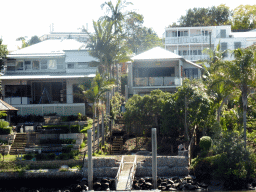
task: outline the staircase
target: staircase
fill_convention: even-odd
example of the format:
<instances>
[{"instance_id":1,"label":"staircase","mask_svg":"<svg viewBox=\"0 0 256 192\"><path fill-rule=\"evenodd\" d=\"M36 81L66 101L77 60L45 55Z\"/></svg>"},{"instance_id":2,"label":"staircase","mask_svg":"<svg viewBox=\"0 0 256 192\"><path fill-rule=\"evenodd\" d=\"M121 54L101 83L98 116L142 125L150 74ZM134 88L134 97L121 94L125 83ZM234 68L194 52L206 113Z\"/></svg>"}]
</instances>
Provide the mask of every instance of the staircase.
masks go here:
<instances>
[{"instance_id":1,"label":"staircase","mask_svg":"<svg viewBox=\"0 0 256 192\"><path fill-rule=\"evenodd\" d=\"M27 135L24 133L17 133L15 139L13 143L10 151L10 155L26 154L25 153L25 147L27 143Z\"/></svg>"},{"instance_id":2,"label":"staircase","mask_svg":"<svg viewBox=\"0 0 256 192\"><path fill-rule=\"evenodd\" d=\"M121 137L114 137L113 140L111 153L114 155L122 154L121 153L123 145L123 138Z\"/></svg>"}]
</instances>

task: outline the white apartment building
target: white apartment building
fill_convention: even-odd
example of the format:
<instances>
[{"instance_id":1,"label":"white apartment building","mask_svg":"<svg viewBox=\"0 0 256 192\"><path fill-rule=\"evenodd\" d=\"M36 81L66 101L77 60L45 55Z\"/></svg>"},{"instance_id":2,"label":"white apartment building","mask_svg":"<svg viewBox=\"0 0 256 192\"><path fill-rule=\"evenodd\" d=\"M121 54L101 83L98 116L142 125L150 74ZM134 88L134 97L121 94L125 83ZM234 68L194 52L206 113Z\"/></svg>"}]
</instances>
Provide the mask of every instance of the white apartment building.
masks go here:
<instances>
[{"instance_id":1,"label":"white apartment building","mask_svg":"<svg viewBox=\"0 0 256 192\"><path fill-rule=\"evenodd\" d=\"M228 60L232 60L234 58L230 51L239 48L245 48L252 45L256 43L256 31L240 32L231 32L231 25L227 25L225 26L215 26L193 27L169 27L165 29L164 38L165 36L165 49L177 54L183 57L184 59L192 61L203 60L207 59L210 57L202 51L207 48L215 49L219 43L222 51L228 50L227 54L225 54L224 59Z\"/></svg>"}]
</instances>

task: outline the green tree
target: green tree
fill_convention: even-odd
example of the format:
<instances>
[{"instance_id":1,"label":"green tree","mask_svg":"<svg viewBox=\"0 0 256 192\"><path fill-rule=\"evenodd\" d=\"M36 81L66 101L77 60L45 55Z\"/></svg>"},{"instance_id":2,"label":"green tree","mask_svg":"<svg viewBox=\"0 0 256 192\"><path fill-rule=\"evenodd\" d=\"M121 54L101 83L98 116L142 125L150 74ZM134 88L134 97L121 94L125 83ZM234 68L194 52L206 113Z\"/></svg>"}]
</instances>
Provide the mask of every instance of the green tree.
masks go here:
<instances>
[{"instance_id":1,"label":"green tree","mask_svg":"<svg viewBox=\"0 0 256 192\"><path fill-rule=\"evenodd\" d=\"M5 59L7 54L8 54L7 46L2 44L2 39L0 39L0 69L1 71L4 67L4 59Z\"/></svg>"},{"instance_id":2,"label":"green tree","mask_svg":"<svg viewBox=\"0 0 256 192\"><path fill-rule=\"evenodd\" d=\"M28 42L29 45L31 45L41 42L41 41L38 36L34 35L36 36L32 36L30 40Z\"/></svg>"},{"instance_id":3,"label":"green tree","mask_svg":"<svg viewBox=\"0 0 256 192\"><path fill-rule=\"evenodd\" d=\"M252 29L256 28L256 5L241 5L237 7L236 7L233 12L232 23L232 30L250 29Z\"/></svg>"},{"instance_id":4,"label":"green tree","mask_svg":"<svg viewBox=\"0 0 256 192\"><path fill-rule=\"evenodd\" d=\"M219 74L219 79L226 84L228 84L232 86L232 90L236 89L240 91L242 101L242 105L239 107L242 109L243 113L243 121L245 149L246 147L246 125L247 117L246 119L248 101L248 97L256 87L256 70L255 72L256 66L256 52L250 48L246 49L239 49L241 48L234 50L234 52L235 60L231 61L226 61L220 64L219 67L221 68L222 72L223 73Z\"/></svg>"},{"instance_id":5,"label":"green tree","mask_svg":"<svg viewBox=\"0 0 256 192\"><path fill-rule=\"evenodd\" d=\"M179 20L179 26L187 27L198 26L213 26L224 25L228 23L229 22L229 18L231 13L228 7L223 4L222 4L218 6L217 7L213 6L210 8L197 8L189 9L186 14L185 16L181 16Z\"/></svg>"}]
</instances>

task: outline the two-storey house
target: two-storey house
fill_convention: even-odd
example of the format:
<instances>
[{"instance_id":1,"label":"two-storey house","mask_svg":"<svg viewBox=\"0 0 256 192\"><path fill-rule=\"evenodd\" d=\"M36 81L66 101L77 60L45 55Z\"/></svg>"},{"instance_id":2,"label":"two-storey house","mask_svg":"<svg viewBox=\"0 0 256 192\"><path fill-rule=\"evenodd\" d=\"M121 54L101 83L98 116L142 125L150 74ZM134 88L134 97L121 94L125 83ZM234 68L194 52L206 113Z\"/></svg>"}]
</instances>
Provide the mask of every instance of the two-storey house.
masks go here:
<instances>
[{"instance_id":1,"label":"two-storey house","mask_svg":"<svg viewBox=\"0 0 256 192\"><path fill-rule=\"evenodd\" d=\"M216 48L219 43L220 45L221 51L229 50L233 50L239 48L245 48L252 45L256 43L256 31L240 32L232 32L230 24L225 26L214 26L192 27L169 27L165 29L165 47L166 49L183 57L188 60L194 61L201 60L209 59L209 55L202 51L207 48L211 48L212 50ZM227 52L224 56L224 60L230 60L235 59L231 53Z\"/></svg>"},{"instance_id":2,"label":"two-storey house","mask_svg":"<svg viewBox=\"0 0 256 192\"><path fill-rule=\"evenodd\" d=\"M201 69L202 67L192 62L187 60L180 56L164 49L159 47L157 47L140 54L132 58L133 62L128 64L128 94L130 95L139 94L143 95L149 93L155 89L160 89L164 91L173 92L177 91L177 87L182 86L182 82L184 77L191 78L189 79L197 78L201 78Z\"/></svg>"},{"instance_id":3,"label":"two-storey house","mask_svg":"<svg viewBox=\"0 0 256 192\"><path fill-rule=\"evenodd\" d=\"M86 49L82 48L85 44L72 39L67 39L65 40L47 40L19 50L10 53L7 57L6 68L4 74L0 78L2 81L2 96L4 101L19 109L18 114L23 115L33 114L42 115L52 113L56 113L60 115L77 115L77 113L85 114L85 104L80 100L76 98L74 93L79 83L83 82L84 78L94 78L97 68L90 66L89 62L97 60L90 56Z\"/></svg>"}]
</instances>

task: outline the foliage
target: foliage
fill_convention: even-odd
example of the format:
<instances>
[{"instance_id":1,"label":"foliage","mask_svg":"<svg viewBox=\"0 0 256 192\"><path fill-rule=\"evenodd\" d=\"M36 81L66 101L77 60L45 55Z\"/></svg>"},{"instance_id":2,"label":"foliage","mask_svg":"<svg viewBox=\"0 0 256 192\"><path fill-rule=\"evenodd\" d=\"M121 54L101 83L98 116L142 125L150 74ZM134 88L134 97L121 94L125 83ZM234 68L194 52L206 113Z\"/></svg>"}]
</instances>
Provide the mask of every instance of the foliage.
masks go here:
<instances>
[{"instance_id":1,"label":"foliage","mask_svg":"<svg viewBox=\"0 0 256 192\"><path fill-rule=\"evenodd\" d=\"M241 5L237 7L236 7L233 12L232 23L232 30L253 29L256 28L256 14L255 9L256 11L256 5Z\"/></svg>"},{"instance_id":2,"label":"foliage","mask_svg":"<svg viewBox=\"0 0 256 192\"><path fill-rule=\"evenodd\" d=\"M80 133L80 126L78 125L71 125L70 128L70 132L73 133Z\"/></svg>"},{"instance_id":3,"label":"foliage","mask_svg":"<svg viewBox=\"0 0 256 192\"><path fill-rule=\"evenodd\" d=\"M0 70L2 70L4 66L4 59L5 59L7 54L8 54L7 46L2 44L3 40L1 38L0 40Z\"/></svg>"},{"instance_id":4,"label":"foliage","mask_svg":"<svg viewBox=\"0 0 256 192\"><path fill-rule=\"evenodd\" d=\"M200 140L199 145L202 150L203 148L203 151L209 151L210 148L212 144L212 139L208 136L204 136L200 138Z\"/></svg>"},{"instance_id":5,"label":"foliage","mask_svg":"<svg viewBox=\"0 0 256 192\"><path fill-rule=\"evenodd\" d=\"M233 131L231 130L235 131L238 130L238 115L234 110L230 110L228 111L224 111L221 118L221 122L220 122L222 126L222 129L225 131Z\"/></svg>"},{"instance_id":6,"label":"foliage","mask_svg":"<svg viewBox=\"0 0 256 192\"><path fill-rule=\"evenodd\" d=\"M47 155L47 159L50 160L55 160L56 156L56 154L54 153L50 153Z\"/></svg>"},{"instance_id":7,"label":"foliage","mask_svg":"<svg viewBox=\"0 0 256 192\"><path fill-rule=\"evenodd\" d=\"M75 144L76 142L76 140L74 139L41 139L40 142L40 144Z\"/></svg>"},{"instance_id":8,"label":"foliage","mask_svg":"<svg viewBox=\"0 0 256 192\"><path fill-rule=\"evenodd\" d=\"M6 128L9 127L9 122L6 121L1 119L0 122L0 129Z\"/></svg>"},{"instance_id":9,"label":"foliage","mask_svg":"<svg viewBox=\"0 0 256 192\"><path fill-rule=\"evenodd\" d=\"M23 156L25 160L32 160L34 156L33 154L29 153L27 154L26 154Z\"/></svg>"},{"instance_id":10,"label":"foliage","mask_svg":"<svg viewBox=\"0 0 256 192\"><path fill-rule=\"evenodd\" d=\"M28 42L29 45L31 45L41 42L41 41L38 36L34 35L36 36L32 36L30 40Z\"/></svg>"},{"instance_id":11,"label":"foliage","mask_svg":"<svg viewBox=\"0 0 256 192\"><path fill-rule=\"evenodd\" d=\"M14 124L29 122L44 122L44 117L41 115L36 115L30 114L32 115L23 116L19 115L15 116L11 116L11 122L16 123Z\"/></svg>"},{"instance_id":12,"label":"foliage","mask_svg":"<svg viewBox=\"0 0 256 192\"><path fill-rule=\"evenodd\" d=\"M64 153L68 153L71 152L71 151L73 147L73 145L67 145L69 146L64 146L62 149L63 154Z\"/></svg>"},{"instance_id":13,"label":"foliage","mask_svg":"<svg viewBox=\"0 0 256 192\"><path fill-rule=\"evenodd\" d=\"M115 93L111 100L110 101L110 105L111 109L110 113L112 118L116 120L117 115L120 113L120 109L123 102L124 102L125 98L117 92L115 92Z\"/></svg>"},{"instance_id":14,"label":"foliage","mask_svg":"<svg viewBox=\"0 0 256 192\"><path fill-rule=\"evenodd\" d=\"M186 14L185 16L181 16L179 20L179 26L185 27L200 26L214 26L225 25L229 22L229 18L231 13L228 7L223 4L222 4L218 6L217 7L213 6L209 8L197 8L189 9ZM176 22L175 25L177 25Z\"/></svg>"},{"instance_id":15,"label":"foliage","mask_svg":"<svg viewBox=\"0 0 256 192\"><path fill-rule=\"evenodd\" d=\"M47 130L48 129L52 129L50 130L56 129L56 131L65 133L69 133L70 131L69 126L67 125L46 125L42 126L42 128Z\"/></svg>"},{"instance_id":16,"label":"foliage","mask_svg":"<svg viewBox=\"0 0 256 192\"><path fill-rule=\"evenodd\" d=\"M11 134L12 132L12 128L11 127L8 127L4 128L0 128L0 135L2 135Z\"/></svg>"},{"instance_id":17,"label":"foliage","mask_svg":"<svg viewBox=\"0 0 256 192\"><path fill-rule=\"evenodd\" d=\"M121 94L124 95L125 95L125 85L128 85L128 74L125 74L121 75Z\"/></svg>"}]
</instances>

